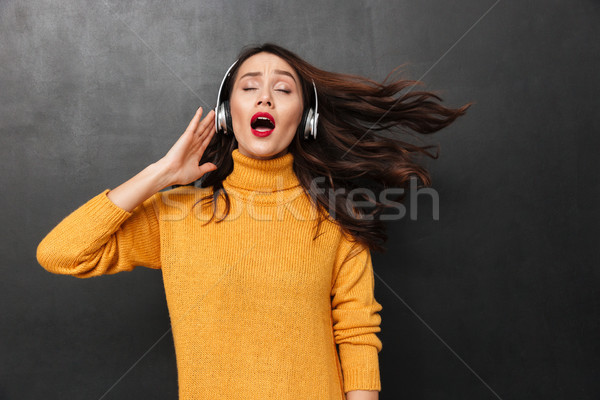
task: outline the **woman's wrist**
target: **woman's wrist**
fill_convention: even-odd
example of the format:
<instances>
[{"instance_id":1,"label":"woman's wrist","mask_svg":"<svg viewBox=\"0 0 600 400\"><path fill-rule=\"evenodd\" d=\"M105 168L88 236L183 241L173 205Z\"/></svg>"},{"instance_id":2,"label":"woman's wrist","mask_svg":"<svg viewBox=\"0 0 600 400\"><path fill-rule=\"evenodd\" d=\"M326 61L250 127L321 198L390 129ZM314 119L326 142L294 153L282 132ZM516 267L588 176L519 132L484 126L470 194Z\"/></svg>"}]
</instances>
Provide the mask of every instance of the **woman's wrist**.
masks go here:
<instances>
[{"instance_id":1,"label":"woman's wrist","mask_svg":"<svg viewBox=\"0 0 600 400\"><path fill-rule=\"evenodd\" d=\"M107 194L108 198L117 206L125 210L130 212L147 199L164 188L171 185L171 178L168 170L162 164L154 163L149 165L136 175L116 188L111 190Z\"/></svg>"},{"instance_id":2,"label":"woman's wrist","mask_svg":"<svg viewBox=\"0 0 600 400\"><path fill-rule=\"evenodd\" d=\"M354 390L346 393L346 400L378 400L379 398L379 391L363 390Z\"/></svg>"},{"instance_id":3,"label":"woman's wrist","mask_svg":"<svg viewBox=\"0 0 600 400\"><path fill-rule=\"evenodd\" d=\"M167 187L176 184L173 180L173 174L171 169L162 159L149 165L146 169L149 176L153 177L152 179L155 184L154 188L156 189L155 192L157 192Z\"/></svg>"}]
</instances>

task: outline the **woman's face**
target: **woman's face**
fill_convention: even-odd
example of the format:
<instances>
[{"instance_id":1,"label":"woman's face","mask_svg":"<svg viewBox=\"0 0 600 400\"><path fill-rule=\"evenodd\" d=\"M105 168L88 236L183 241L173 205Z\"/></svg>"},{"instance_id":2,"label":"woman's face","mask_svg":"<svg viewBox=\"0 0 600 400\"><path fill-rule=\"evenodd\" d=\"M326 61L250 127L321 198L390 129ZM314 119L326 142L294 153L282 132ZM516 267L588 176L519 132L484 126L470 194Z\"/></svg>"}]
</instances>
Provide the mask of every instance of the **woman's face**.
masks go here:
<instances>
[{"instance_id":1,"label":"woman's face","mask_svg":"<svg viewBox=\"0 0 600 400\"><path fill-rule=\"evenodd\" d=\"M270 159L284 155L296 132L303 114L303 104L300 80L293 68L285 61L274 54L262 52L254 55L244 61L237 71L236 77L230 97L230 107L234 134L238 143L239 152L250 157L260 159Z\"/></svg>"}]
</instances>

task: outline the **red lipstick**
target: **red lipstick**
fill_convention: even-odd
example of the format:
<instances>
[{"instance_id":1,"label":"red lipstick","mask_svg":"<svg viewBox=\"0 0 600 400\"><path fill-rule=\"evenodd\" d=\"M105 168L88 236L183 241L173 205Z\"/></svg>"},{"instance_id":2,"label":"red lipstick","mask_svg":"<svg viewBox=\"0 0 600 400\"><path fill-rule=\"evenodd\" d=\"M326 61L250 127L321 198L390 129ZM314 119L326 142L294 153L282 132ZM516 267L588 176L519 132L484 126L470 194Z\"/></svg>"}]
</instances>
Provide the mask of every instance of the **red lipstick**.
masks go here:
<instances>
[{"instance_id":1,"label":"red lipstick","mask_svg":"<svg viewBox=\"0 0 600 400\"><path fill-rule=\"evenodd\" d=\"M256 136L261 137L265 137L270 135L273 131L275 127L275 122L274 118L271 114L264 112L258 112L252 116L251 121L251 127L252 133Z\"/></svg>"}]
</instances>

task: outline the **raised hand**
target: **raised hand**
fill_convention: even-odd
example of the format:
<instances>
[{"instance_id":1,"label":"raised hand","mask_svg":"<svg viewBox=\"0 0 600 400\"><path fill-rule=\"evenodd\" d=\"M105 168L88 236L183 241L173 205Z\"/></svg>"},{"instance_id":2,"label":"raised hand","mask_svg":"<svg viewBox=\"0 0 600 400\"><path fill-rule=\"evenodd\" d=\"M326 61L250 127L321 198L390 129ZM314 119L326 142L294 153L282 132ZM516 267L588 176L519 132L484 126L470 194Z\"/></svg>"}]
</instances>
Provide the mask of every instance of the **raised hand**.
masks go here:
<instances>
[{"instance_id":1,"label":"raised hand","mask_svg":"<svg viewBox=\"0 0 600 400\"><path fill-rule=\"evenodd\" d=\"M199 162L215 131L214 122L214 111L212 110L200 121L203 109L200 107L185 131L164 157L148 166L134 177L107 193L108 198L116 205L130 212L152 195L166 187L174 185L185 185L198 179L206 173L216 169L216 165L209 162L199 165Z\"/></svg>"},{"instance_id":2,"label":"raised hand","mask_svg":"<svg viewBox=\"0 0 600 400\"><path fill-rule=\"evenodd\" d=\"M215 132L214 121L215 114L213 110L209 111L201 121L202 107L200 107L189 124L185 131L178 140L163 158L156 163L165 169L168 179L170 185L183 185L194 181L200 178L206 173L216 169L216 165L209 162L199 165L199 162L206 148L210 142Z\"/></svg>"}]
</instances>

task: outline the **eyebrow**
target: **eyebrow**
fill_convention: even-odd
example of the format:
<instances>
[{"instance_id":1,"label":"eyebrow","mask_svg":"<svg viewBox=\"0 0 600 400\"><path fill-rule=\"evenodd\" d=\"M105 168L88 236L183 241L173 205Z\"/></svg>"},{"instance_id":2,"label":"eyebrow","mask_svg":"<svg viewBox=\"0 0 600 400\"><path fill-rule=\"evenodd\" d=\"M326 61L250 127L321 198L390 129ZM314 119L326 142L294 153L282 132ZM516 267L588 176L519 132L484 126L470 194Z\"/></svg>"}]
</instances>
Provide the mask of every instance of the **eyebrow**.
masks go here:
<instances>
[{"instance_id":1,"label":"eyebrow","mask_svg":"<svg viewBox=\"0 0 600 400\"><path fill-rule=\"evenodd\" d=\"M290 77L295 81L293 82L297 83L295 78L294 77L290 72L283 70L274 70L274 73L280 75L285 75ZM245 77L248 76L261 76L263 75L262 72L249 72L240 77L240 80Z\"/></svg>"}]
</instances>

